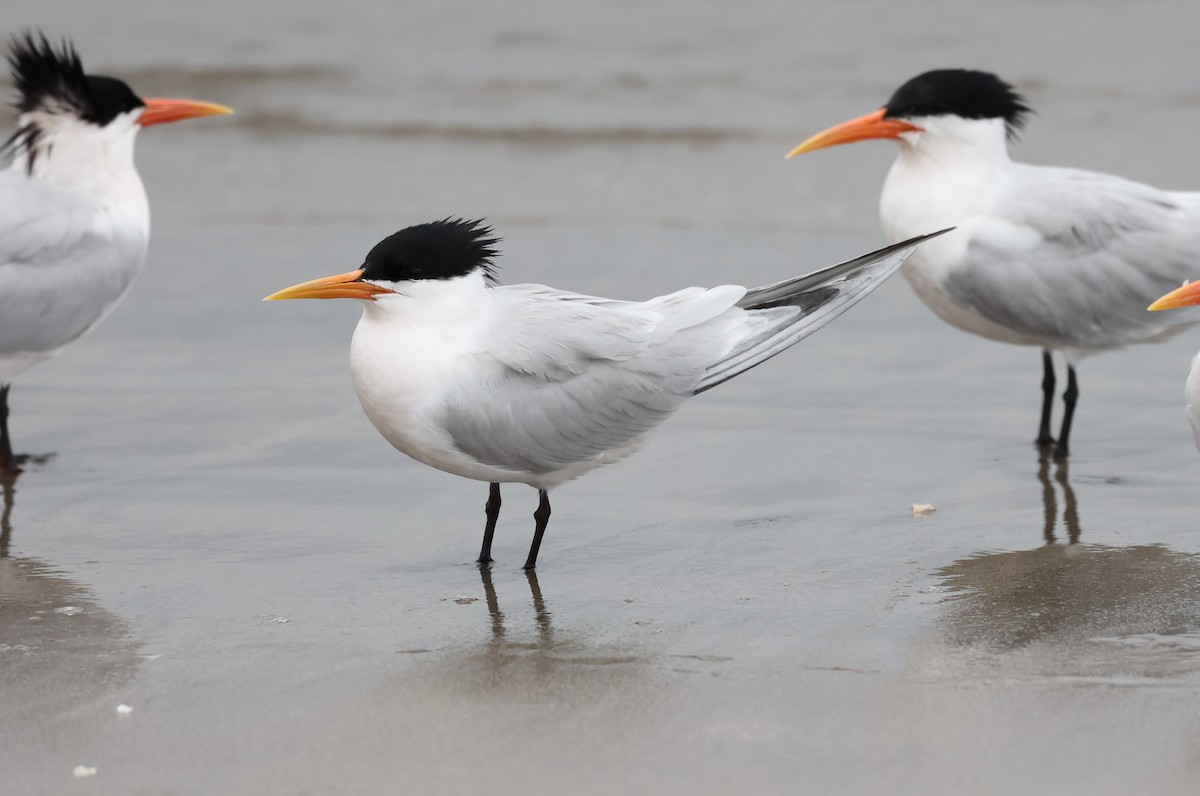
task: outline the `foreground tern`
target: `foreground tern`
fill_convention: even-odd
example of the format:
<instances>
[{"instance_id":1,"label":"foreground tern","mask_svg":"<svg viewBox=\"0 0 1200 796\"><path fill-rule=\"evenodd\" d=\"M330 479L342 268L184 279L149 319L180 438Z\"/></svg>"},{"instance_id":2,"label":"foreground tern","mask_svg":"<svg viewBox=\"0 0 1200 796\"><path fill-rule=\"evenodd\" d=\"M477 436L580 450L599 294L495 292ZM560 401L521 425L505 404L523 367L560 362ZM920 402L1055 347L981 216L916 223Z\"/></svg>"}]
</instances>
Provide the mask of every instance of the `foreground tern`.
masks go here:
<instances>
[{"instance_id":1,"label":"foreground tern","mask_svg":"<svg viewBox=\"0 0 1200 796\"><path fill-rule=\"evenodd\" d=\"M1073 415L1079 393L1075 366L1084 356L1129 345L1159 340L1197 321L1200 316L1168 317L1146 314L1146 304L1196 271L1200 255L1200 193L1170 192L1102 173L1015 163L1009 158L1008 143L1022 126L1029 108L1009 84L987 72L953 69L927 72L903 84L881 109L823 131L793 149L788 157L835 145L876 138L897 139L901 150L885 181L880 202L884 232L890 240L900 240L919 231L954 225L957 231L921 247L902 270L918 296L943 320L961 329L996 341L1041 347L1043 356L1043 400L1037 445L1054 446L1050 425L1056 383L1051 351L1062 352L1067 363L1068 383L1055 458L1066 458Z\"/></svg>"},{"instance_id":2,"label":"foreground tern","mask_svg":"<svg viewBox=\"0 0 1200 796\"><path fill-rule=\"evenodd\" d=\"M85 74L78 55L68 42L55 48L45 37L28 34L14 39L8 59L19 96L16 105L20 112L18 128L0 150L0 332L0 470L17 468L7 427L7 397L12 379L26 368L50 356L94 327L126 292L144 263L149 235L149 216L146 195L133 161L134 138L141 127L201 116L231 113L229 108L211 103L174 99L141 99L121 80Z\"/></svg>"},{"instance_id":3,"label":"foreground tern","mask_svg":"<svg viewBox=\"0 0 1200 796\"><path fill-rule=\"evenodd\" d=\"M405 228L375 245L357 270L296 285L263 299L354 298L362 301L364 310L351 342L351 368L357 395L368 418L394 447L416 460L446 472L490 483L480 564L488 564L503 482L522 482L539 490L534 536L524 568L533 569L550 513L548 490L600 466L620 460L635 451L651 431L692 397L778 354L841 314L890 276L926 235L811 274L755 289L729 285L709 289L693 287L643 302L620 301L571 293L540 285L494 285L495 236L481 221L446 220Z\"/></svg>"},{"instance_id":4,"label":"foreground tern","mask_svg":"<svg viewBox=\"0 0 1200 796\"><path fill-rule=\"evenodd\" d=\"M1187 416L1194 433L1196 447L1200 451L1200 353L1193 360L1185 385L1185 395ZM1191 282L1163 296L1148 307L1149 311L1156 311L1200 305L1200 282Z\"/></svg>"}]
</instances>

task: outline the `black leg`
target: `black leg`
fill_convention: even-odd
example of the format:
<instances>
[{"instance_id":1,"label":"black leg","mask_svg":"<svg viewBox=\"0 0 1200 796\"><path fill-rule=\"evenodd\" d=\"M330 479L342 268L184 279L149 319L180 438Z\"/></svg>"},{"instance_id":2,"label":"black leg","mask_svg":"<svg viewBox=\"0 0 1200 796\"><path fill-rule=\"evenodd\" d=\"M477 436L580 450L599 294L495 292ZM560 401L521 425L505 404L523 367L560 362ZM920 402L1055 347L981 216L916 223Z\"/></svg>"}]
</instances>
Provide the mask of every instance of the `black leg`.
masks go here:
<instances>
[{"instance_id":1,"label":"black leg","mask_svg":"<svg viewBox=\"0 0 1200 796\"><path fill-rule=\"evenodd\" d=\"M1069 455L1069 439L1073 417L1079 393L1076 376L1073 366L1068 366L1068 386L1063 395L1065 409L1057 445L1054 454L1055 459L1066 459Z\"/></svg>"},{"instance_id":2,"label":"black leg","mask_svg":"<svg viewBox=\"0 0 1200 796\"><path fill-rule=\"evenodd\" d=\"M1050 428L1052 409L1055 397L1054 393L1056 382L1051 352L1047 349L1043 349L1043 368L1044 372L1042 385L1043 393L1043 400L1039 432L1035 443L1040 447L1048 447L1054 445L1055 441L1051 433Z\"/></svg>"},{"instance_id":3,"label":"black leg","mask_svg":"<svg viewBox=\"0 0 1200 796\"><path fill-rule=\"evenodd\" d=\"M491 549L495 528L498 518L501 505L500 484L491 482L489 490L489 498L485 505L486 525L480 554L477 563L482 564L490 564L493 560L491 556Z\"/></svg>"},{"instance_id":4,"label":"black leg","mask_svg":"<svg viewBox=\"0 0 1200 796\"><path fill-rule=\"evenodd\" d=\"M11 472L19 472L12 448L8 428L8 396L10 385L6 384L0 387L0 470Z\"/></svg>"},{"instance_id":5,"label":"black leg","mask_svg":"<svg viewBox=\"0 0 1200 796\"><path fill-rule=\"evenodd\" d=\"M535 524L535 533L527 559L524 565L524 570L531 570L535 568L538 555L543 536L551 513L547 490L539 490L539 505L534 514Z\"/></svg>"}]
</instances>

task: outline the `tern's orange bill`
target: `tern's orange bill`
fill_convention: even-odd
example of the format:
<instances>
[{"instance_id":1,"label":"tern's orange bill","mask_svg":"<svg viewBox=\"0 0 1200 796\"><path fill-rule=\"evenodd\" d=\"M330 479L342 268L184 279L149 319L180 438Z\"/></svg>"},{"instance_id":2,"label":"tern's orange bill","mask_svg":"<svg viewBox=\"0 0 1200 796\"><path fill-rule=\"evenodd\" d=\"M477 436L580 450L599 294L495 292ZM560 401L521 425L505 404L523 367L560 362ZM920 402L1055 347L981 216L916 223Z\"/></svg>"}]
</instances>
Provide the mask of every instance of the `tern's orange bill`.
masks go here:
<instances>
[{"instance_id":1,"label":"tern's orange bill","mask_svg":"<svg viewBox=\"0 0 1200 796\"><path fill-rule=\"evenodd\" d=\"M369 282L359 281L364 271L359 269L351 272L315 279L289 287L265 297L263 301L268 301L310 298L314 299L349 298L364 300L374 300L374 295L392 293L390 289Z\"/></svg>"},{"instance_id":2,"label":"tern's orange bill","mask_svg":"<svg viewBox=\"0 0 1200 796\"><path fill-rule=\"evenodd\" d=\"M198 100L157 98L144 100L145 108L138 122L142 127L158 124L174 122L196 117L233 114L233 109L223 105Z\"/></svg>"},{"instance_id":3,"label":"tern's orange bill","mask_svg":"<svg viewBox=\"0 0 1200 796\"><path fill-rule=\"evenodd\" d=\"M1189 283L1161 297L1148 307L1149 311L1167 310L1200 304L1200 281Z\"/></svg>"},{"instance_id":4,"label":"tern's orange bill","mask_svg":"<svg viewBox=\"0 0 1200 796\"><path fill-rule=\"evenodd\" d=\"M922 128L894 118L885 118L885 108L831 127L811 137L796 147L787 154L786 159L819 149L864 140L881 138L888 139L898 139L902 133L912 131L921 132Z\"/></svg>"}]
</instances>

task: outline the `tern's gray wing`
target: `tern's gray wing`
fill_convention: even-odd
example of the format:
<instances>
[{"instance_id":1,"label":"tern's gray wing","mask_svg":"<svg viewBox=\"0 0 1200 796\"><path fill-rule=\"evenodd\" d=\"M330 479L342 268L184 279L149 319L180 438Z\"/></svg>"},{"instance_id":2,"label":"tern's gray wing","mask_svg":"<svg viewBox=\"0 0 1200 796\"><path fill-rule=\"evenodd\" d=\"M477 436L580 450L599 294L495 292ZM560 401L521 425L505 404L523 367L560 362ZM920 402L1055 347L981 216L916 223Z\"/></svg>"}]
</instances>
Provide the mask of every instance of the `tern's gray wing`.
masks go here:
<instances>
[{"instance_id":1,"label":"tern's gray wing","mask_svg":"<svg viewBox=\"0 0 1200 796\"><path fill-rule=\"evenodd\" d=\"M51 351L79 336L98 320L124 292L140 265L144 252L144 236L107 236L94 226L99 208L96 201L74 192L63 191L29 177L19 170L0 171L0 353Z\"/></svg>"},{"instance_id":2,"label":"tern's gray wing","mask_svg":"<svg viewBox=\"0 0 1200 796\"><path fill-rule=\"evenodd\" d=\"M742 287L690 288L641 303L611 301L530 285L496 288L487 346L463 374L463 385L447 395L442 423L457 448L482 463L521 472L552 473L611 454L619 456L695 394L759 364L829 322L892 274L923 237L823 271L750 291Z\"/></svg>"},{"instance_id":3,"label":"tern's gray wing","mask_svg":"<svg viewBox=\"0 0 1200 796\"><path fill-rule=\"evenodd\" d=\"M492 466L538 474L556 472L623 449L663 421L691 396L709 364L730 347L745 314L734 307L745 289L732 286L710 289L692 288L645 303L619 302L570 294L532 284L495 288L494 315L489 319L494 333L470 370L470 382L447 396L443 424L457 448L479 461Z\"/></svg>"},{"instance_id":4,"label":"tern's gray wing","mask_svg":"<svg viewBox=\"0 0 1200 796\"><path fill-rule=\"evenodd\" d=\"M1170 193L1113 176L1077 170L1020 166L1015 171L994 215L964 221L960 228L969 239L966 258L944 281L951 298L992 321L1031 337L1048 339L1069 348L1106 348L1152 339L1200 318L1196 313L1148 313L1145 308L1160 295L1200 276L1200 194Z\"/></svg>"},{"instance_id":5,"label":"tern's gray wing","mask_svg":"<svg viewBox=\"0 0 1200 796\"><path fill-rule=\"evenodd\" d=\"M88 234L89 227L98 209L98 201L76 192L63 190L30 177L23 171L11 168L0 172L0 266L17 263L34 264L58 260Z\"/></svg>"}]
</instances>

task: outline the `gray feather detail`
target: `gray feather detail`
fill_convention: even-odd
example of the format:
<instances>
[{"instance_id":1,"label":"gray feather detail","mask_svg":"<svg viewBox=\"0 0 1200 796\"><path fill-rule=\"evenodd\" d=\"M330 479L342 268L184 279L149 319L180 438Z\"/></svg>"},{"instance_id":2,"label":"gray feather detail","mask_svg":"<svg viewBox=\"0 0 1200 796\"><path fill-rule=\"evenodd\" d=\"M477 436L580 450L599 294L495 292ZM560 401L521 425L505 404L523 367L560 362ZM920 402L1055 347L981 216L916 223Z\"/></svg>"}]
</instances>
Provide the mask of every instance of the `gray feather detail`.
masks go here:
<instances>
[{"instance_id":1,"label":"gray feather detail","mask_svg":"<svg viewBox=\"0 0 1200 796\"><path fill-rule=\"evenodd\" d=\"M727 338L743 313L726 317L745 289L729 287L711 289L691 288L647 302L625 302L581 296L533 284L494 288L497 333L464 371L462 389L449 391L441 424L457 449L483 463L517 472L550 473L626 449L672 414L689 399L707 364L728 348Z\"/></svg>"},{"instance_id":2,"label":"gray feather detail","mask_svg":"<svg viewBox=\"0 0 1200 796\"><path fill-rule=\"evenodd\" d=\"M145 253L146 239L113 240L99 236L91 227L98 211L99 200L53 187L12 169L0 173L0 201L7 210L0 219L0 354L51 352L76 338L93 326L121 297L140 268Z\"/></svg>"},{"instance_id":3,"label":"gray feather detail","mask_svg":"<svg viewBox=\"0 0 1200 796\"><path fill-rule=\"evenodd\" d=\"M1144 309L1159 296L1200 275L1200 194L1171 193L1103 173L1016 165L1020 178L1012 181L1039 199L1036 203L1008 201L1013 210L998 234L983 225L973 230L962 265L947 275L943 285L954 301L997 324L1054 347L1099 350L1155 340L1175 333L1200 319L1195 309L1169 313L1148 313ZM1011 229L1026 234L1031 242L1013 246Z\"/></svg>"},{"instance_id":4,"label":"gray feather detail","mask_svg":"<svg viewBox=\"0 0 1200 796\"><path fill-rule=\"evenodd\" d=\"M738 304L752 315L767 319L755 334L742 340L725 358L711 366L696 389L697 393L707 390L775 356L819 329L847 310L880 285L898 269L919 244L949 230L944 230L901 242L849 261L798 277L749 291Z\"/></svg>"},{"instance_id":5,"label":"gray feather detail","mask_svg":"<svg viewBox=\"0 0 1200 796\"><path fill-rule=\"evenodd\" d=\"M491 288L490 336L459 370L461 383L445 391L438 423L457 450L488 466L534 475L569 474L581 463L591 466L621 458L634 450L643 437L695 395L777 354L838 316L881 283L924 238L918 238L816 273L749 291L740 286L692 287L644 302L618 301L563 292L535 284Z\"/></svg>"}]
</instances>

